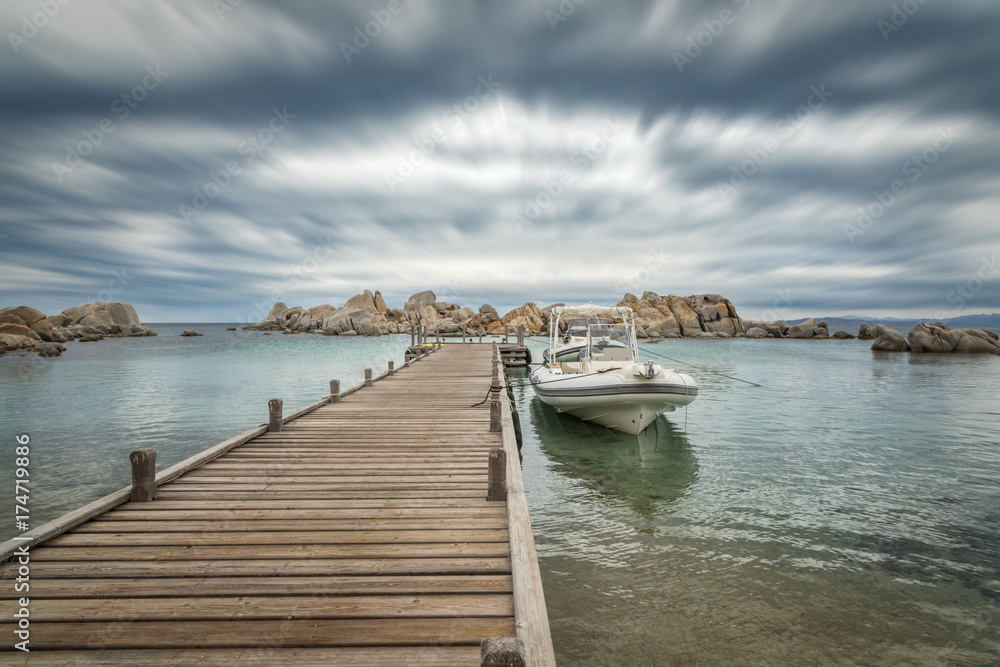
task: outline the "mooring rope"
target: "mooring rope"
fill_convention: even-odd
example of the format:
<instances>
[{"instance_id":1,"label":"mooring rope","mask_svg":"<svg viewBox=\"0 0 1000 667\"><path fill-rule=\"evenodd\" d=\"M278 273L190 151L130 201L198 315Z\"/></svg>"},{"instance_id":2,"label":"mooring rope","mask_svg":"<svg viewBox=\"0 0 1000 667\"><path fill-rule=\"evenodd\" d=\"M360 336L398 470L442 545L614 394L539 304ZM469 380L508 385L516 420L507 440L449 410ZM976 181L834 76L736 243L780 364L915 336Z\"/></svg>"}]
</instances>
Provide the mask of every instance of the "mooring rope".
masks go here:
<instances>
[{"instance_id":1,"label":"mooring rope","mask_svg":"<svg viewBox=\"0 0 1000 667\"><path fill-rule=\"evenodd\" d=\"M751 385L757 387L761 387L762 385L713 370L705 367L699 366L678 360L645 348L639 348L642 352L667 359L676 363L701 370Z\"/></svg>"}]
</instances>

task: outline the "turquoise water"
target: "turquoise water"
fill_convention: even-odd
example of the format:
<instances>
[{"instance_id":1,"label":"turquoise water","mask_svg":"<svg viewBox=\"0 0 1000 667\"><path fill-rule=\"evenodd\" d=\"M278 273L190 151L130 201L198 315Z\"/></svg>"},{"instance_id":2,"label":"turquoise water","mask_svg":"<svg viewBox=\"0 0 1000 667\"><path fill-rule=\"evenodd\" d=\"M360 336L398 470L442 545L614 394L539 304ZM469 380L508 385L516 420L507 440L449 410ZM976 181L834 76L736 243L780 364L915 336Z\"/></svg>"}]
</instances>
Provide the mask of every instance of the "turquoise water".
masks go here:
<instances>
[{"instance_id":1,"label":"turquoise water","mask_svg":"<svg viewBox=\"0 0 1000 667\"><path fill-rule=\"evenodd\" d=\"M1000 357L872 353L864 341L680 340L645 346L648 350L760 384L763 388L692 368L702 392L686 414L675 411L637 439L557 414L534 397L529 385L517 387L516 400L524 428L524 470L556 650L564 664L615 665L760 664L1000 664L1000 408ZM896 419L807 402L802 399L892 415L994 429L983 431Z\"/></svg>"},{"instance_id":2,"label":"turquoise water","mask_svg":"<svg viewBox=\"0 0 1000 667\"><path fill-rule=\"evenodd\" d=\"M643 347L712 370L688 369L702 390L686 414L673 412L637 439L557 414L534 398L522 369L511 373L524 436L523 466L557 656L562 665L867 664L998 664L1000 658L1000 435L1000 357L872 353L864 341L676 340ZM160 337L70 344L61 358L10 355L0 358L1 485L12 492L14 435L31 434L32 526L129 483L127 452L144 445L157 448L159 469L267 420L266 399L282 397L288 412L327 394L329 379L340 379L345 387L362 380L364 367L384 369L389 358L400 362L410 337L349 338L224 331L226 325L155 325ZM980 430L890 418L869 412L990 429ZM181 339L184 328L195 328L206 336ZM12 518L2 524L4 538L14 533ZM761 384L761 389L717 373Z\"/></svg>"},{"instance_id":3,"label":"turquoise water","mask_svg":"<svg viewBox=\"0 0 1000 667\"><path fill-rule=\"evenodd\" d=\"M329 394L329 380L339 379L343 389L362 381L366 366L380 373L391 359L400 364L410 336L358 337L346 338L311 335L265 335L260 332L226 331L227 324L154 324L158 337L138 338L109 338L93 343L71 342L60 358L48 358L10 353L0 358L0 435L4 440L0 462L0 487L13 489L14 437L25 432L31 437L32 527L131 483L128 453L143 446L156 449L159 470L268 420L267 400L281 397L286 414ZM5 539L16 533L12 518L0 525L0 538ZM180 337L184 329L195 329L202 337Z\"/></svg>"}]
</instances>

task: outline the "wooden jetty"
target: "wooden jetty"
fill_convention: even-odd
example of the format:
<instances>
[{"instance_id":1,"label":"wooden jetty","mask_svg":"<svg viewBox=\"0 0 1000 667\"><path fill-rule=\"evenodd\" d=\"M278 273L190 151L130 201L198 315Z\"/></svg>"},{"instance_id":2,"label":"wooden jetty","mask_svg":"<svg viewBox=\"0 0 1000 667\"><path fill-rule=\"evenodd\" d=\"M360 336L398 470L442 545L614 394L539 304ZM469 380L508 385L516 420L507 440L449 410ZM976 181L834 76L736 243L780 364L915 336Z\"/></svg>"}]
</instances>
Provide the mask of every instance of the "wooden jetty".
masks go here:
<instances>
[{"instance_id":1,"label":"wooden jetty","mask_svg":"<svg viewBox=\"0 0 1000 667\"><path fill-rule=\"evenodd\" d=\"M503 341L497 343L502 361L505 367L527 366L532 362L531 351L525 343L526 337L526 330L523 324L516 327L504 326ZM407 351L407 360L413 357L423 348L429 348L436 349L441 343L442 337L449 339L461 339L462 343L473 342L483 343L484 336L493 336L499 338L501 334L488 334L481 329L475 332L467 332L447 334L442 336L429 334L426 325L421 325L410 329L411 344Z\"/></svg>"},{"instance_id":2,"label":"wooden jetty","mask_svg":"<svg viewBox=\"0 0 1000 667\"><path fill-rule=\"evenodd\" d=\"M271 401L269 422L154 475L152 450L133 451L133 485L0 545L4 585L0 663L15 665L494 665L555 665L503 372L497 345L451 343L416 353L411 360L347 390L331 381L331 395L290 415L282 416L280 401ZM13 649L19 628L30 633L27 653ZM14 581L29 568L30 592L15 592ZM23 623L14 614L25 606L31 613Z\"/></svg>"}]
</instances>

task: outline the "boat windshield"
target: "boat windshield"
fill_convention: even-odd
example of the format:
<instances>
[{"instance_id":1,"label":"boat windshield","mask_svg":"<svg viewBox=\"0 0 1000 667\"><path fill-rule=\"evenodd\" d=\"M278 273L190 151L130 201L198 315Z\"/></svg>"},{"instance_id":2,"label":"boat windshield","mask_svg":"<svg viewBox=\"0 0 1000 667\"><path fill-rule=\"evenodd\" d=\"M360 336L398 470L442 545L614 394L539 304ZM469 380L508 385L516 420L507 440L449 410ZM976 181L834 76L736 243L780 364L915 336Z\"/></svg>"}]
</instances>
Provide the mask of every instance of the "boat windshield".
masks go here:
<instances>
[{"instance_id":1,"label":"boat windshield","mask_svg":"<svg viewBox=\"0 0 1000 667\"><path fill-rule=\"evenodd\" d=\"M587 336L588 327L595 325L607 325L607 320L600 318L591 318L587 319L581 318L575 318L569 320L567 324L567 336L583 338Z\"/></svg>"},{"instance_id":2,"label":"boat windshield","mask_svg":"<svg viewBox=\"0 0 1000 667\"><path fill-rule=\"evenodd\" d=\"M589 330L587 355L596 361L632 361L635 357L635 353L631 327L626 324L614 324L610 325L606 324L590 325Z\"/></svg>"}]
</instances>

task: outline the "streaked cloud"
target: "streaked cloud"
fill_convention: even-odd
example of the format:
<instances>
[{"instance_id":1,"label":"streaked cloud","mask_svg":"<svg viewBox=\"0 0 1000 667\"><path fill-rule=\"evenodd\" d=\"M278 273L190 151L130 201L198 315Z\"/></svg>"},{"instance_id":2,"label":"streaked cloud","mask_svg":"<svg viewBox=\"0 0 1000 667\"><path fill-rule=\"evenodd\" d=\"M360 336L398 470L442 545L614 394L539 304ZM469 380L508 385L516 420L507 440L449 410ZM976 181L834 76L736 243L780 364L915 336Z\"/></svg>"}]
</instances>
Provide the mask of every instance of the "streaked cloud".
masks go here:
<instances>
[{"instance_id":1,"label":"streaked cloud","mask_svg":"<svg viewBox=\"0 0 1000 667\"><path fill-rule=\"evenodd\" d=\"M1000 11L990 2L925 3L886 39L879 23L893 13L893 2L735 2L602 3L591 0L555 21L558 3L405 3L386 21L386 4L242 3L220 15L211 3L67 3L28 39L21 35L38 2L10 2L0 8L7 52L0 62L4 103L0 108L0 271L5 305L29 304L50 313L96 299L116 270L134 276L115 298L135 304L143 320L247 320L274 296L293 304L339 303L365 288L381 289L391 306L426 287L461 304L618 300L624 288L676 293L723 292L748 316L767 310L780 294L786 316L854 313L928 316L994 310L1000 301L1000 275L957 308L945 296L1000 250L993 212L999 209L1000 87L994 74ZM368 25L370 42L345 56Z\"/></svg>"}]
</instances>

